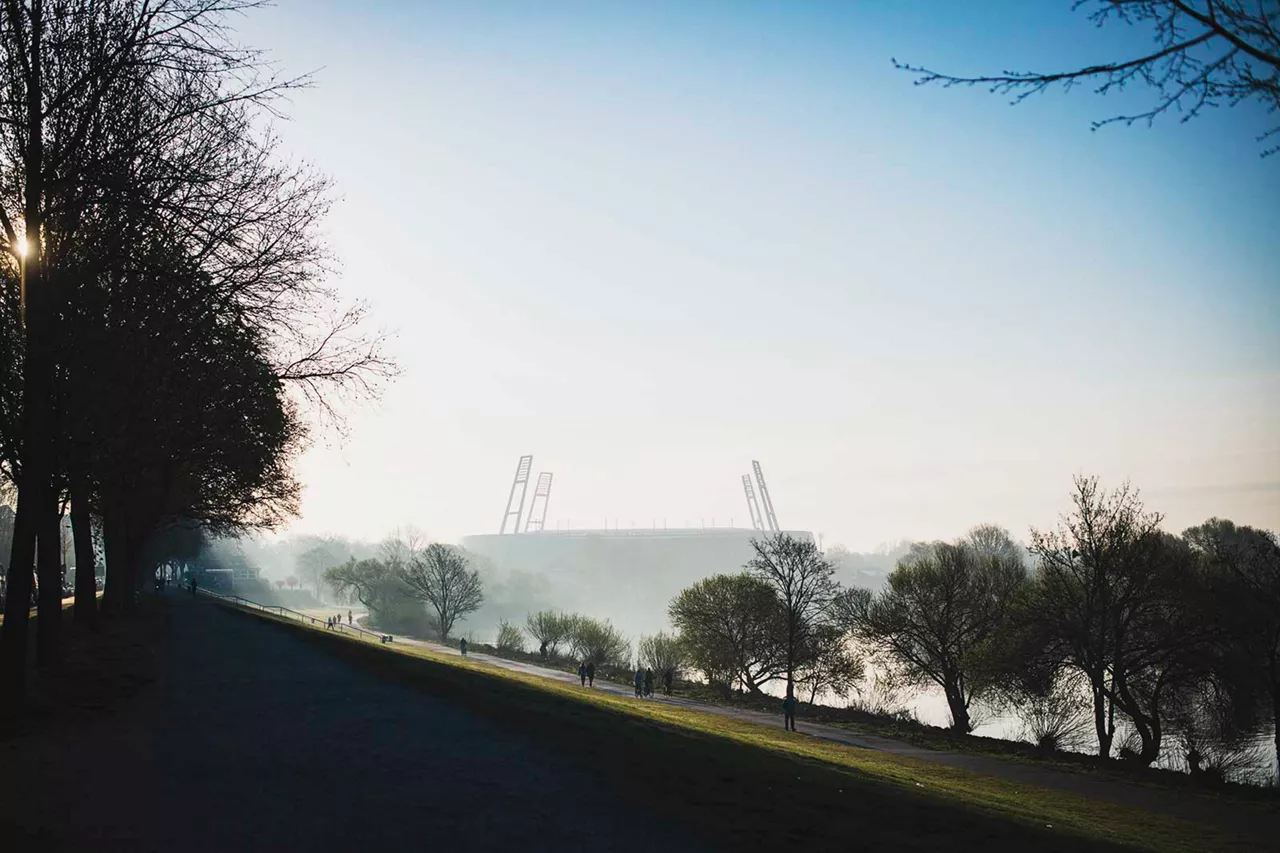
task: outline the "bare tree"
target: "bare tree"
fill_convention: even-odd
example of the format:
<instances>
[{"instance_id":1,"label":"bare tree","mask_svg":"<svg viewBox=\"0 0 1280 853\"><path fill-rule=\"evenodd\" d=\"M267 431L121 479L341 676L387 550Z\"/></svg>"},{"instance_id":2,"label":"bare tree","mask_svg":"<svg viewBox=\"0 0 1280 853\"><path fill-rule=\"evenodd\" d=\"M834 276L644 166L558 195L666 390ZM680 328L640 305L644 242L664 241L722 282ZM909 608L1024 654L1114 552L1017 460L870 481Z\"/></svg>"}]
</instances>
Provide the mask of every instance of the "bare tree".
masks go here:
<instances>
[{"instance_id":1,"label":"bare tree","mask_svg":"<svg viewBox=\"0 0 1280 853\"><path fill-rule=\"evenodd\" d=\"M840 589L833 578L834 569L811 540L795 538L784 532L771 537L751 540L756 554L744 567L772 588L781 605L783 618L782 644L784 655L787 697L793 697L796 671L806 662L805 653L813 651L812 635L829 620L829 607Z\"/></svg>"},{"instance_id":2,"label":"bare tree","mask_svg":"<svg viewBox=\"0 0 1280 853\"><path fill-rule=\"evenodd\" d=\"M466 558L449 546L439 543L433 543L416 552L405 566L398 569L399 574L414 596L434 609L440 640L446 641L457 620L477 610L483 602L483 586L478 572L470 569Z\"/></svg>"},{"instance_id":3,"label":"bare tree","mask_svg":"<svg viewBox=\"0 0 1280 853\"><path fill-rule=\"evenodd\" d=\"M1047 72L1006 71L997 75L968 77L946 74L894 61L896 67L918 75L917 84L985 85L994 93L1015 94L1014 104L1056 85L1068 90L1081 83L1093 84L1095 93L1104 94L1138 84L1153 88L1156 97L1149 109L1095 121L1093 129L1114 123L1152 122L1166 113L1179 114L1185 123L1207 109L1250 101L1260 103L1269 114L1280 110L1280 5L1272 0L1077 0L1072 8L1091 7L1089 17L1098 27L1112 22L1149 28L1155 43L1152 49L1138 55L1067 71ZM1257 137L1264 144L1263 157L1280 151L1280 145L1273 141L1280 130L1279 124Z\"/></svg>"},{"instance_id":4,"label":"bare tree","mask_svg":"<svg viewBox=\"0 0 1280 853\"><path fill-rule=\"evenodd\" d=\"M1096 477L1075 477L1072 513L1063 518L1057 531L1032 531L1032 552L1040 560L1035 591L1036 619L1048 634L1056 656L1084 675L1089 684L1100 759L1109 758L1115 731L1116 680L1125 678L1116 665L1124 666L1127 618L1151 591L1149 574L1133 571L1135 550L1157 532L1160 516L1146 513L1137 492L1125 484L1111 493L1101 489Z\"/></svg>"}]
</instances>

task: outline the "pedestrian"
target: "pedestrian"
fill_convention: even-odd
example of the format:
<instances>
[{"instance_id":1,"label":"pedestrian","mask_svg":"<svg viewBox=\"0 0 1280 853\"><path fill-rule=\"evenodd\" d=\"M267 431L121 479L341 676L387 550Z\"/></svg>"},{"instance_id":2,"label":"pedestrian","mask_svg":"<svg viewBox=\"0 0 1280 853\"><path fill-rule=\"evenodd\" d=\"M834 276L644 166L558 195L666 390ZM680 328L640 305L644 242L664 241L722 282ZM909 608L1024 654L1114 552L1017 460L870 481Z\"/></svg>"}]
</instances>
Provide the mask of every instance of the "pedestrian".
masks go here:
<instances>
[{"instance_id":1,"label":"pedestrian","mask_svg":"<svg viewBox=\"0 0 1280 853\"><path fill-rule=\"evenodd\" d=\"M467 640L464 638L460 638L460 649L461 655L465 657L467 653Z\"/></svg>"},{"instance_id":2,"label":"pedestrian","mask_svg":"<svg viewBox=\"0 0 1280 853\"><path fill-rule=\"evenodd\" d=\"M651 697L653 693L653 685L654 679L652 669L646 668L644 672L644 695L647 697Z\"/></svg>"},{"instance_id":3,"label":"pedestrian","mask_svg":"<svg viewBox=\"0 0 1280 853\"><path fill-rule=\"evenodd\" d=\"M796 731L795 724L795 716L796 700L793 694L789 692L783 702L784 720L784 728L792 732Z\"/></svg>"},{"instance_id":4,"label":"pedestrian","mask_svg":"<svg viewBox=\"0 0 1280 853\"><path fill-rule=\"evenodd\" d=\"M635 696L638 698L642 697L643 681L643 671L637 668L634 675L634 682Z\"/></svg>"},{"instance_id":5,"label":"pedestrian","mask_svg":"<svg viewBox=\"0 0 1280 853\"><path fill-rule=\"evenodd\" d=\"M585 663L580 663L578 669L578 673L582 686L586 687L586 667Z\"/></svg>"},{"instance_id":6,"label":"pedestrian","mask_svg":"<svg viewBox=\"0 0 1280 853\"><path fill-rule=\"evenodd\" d=\"M671 695L672 689L673 672L668 669L663 672L662 677L664 687L664 691L667 695Z\"/></svg>"},{"instance_id":7,"label":"pedestrian","mask_svg":"<svg viewBox=\"0 0 1280 853\"><path fill-rule=\"evenodd\" d=\"M547 643L545 640L541 642L540 649L539 653L542 660L545 661L547 658Z\"/></svg>"},{"instance_id":8,"label":"pedestrian","mask_svg":"<svg viewBox=\"0 0 1280 853\"><path fill-rule=\"evenodd\" d=\"M353 618L352 611L349 609L347 616L348 616L348 625L352 625L353 623Z\"/></svg>"},{"instance_id":9,"label":"pedestrian","mask_svg":"<svg viewBox=\"0 0 1280 853\"><path fill-rule=\"evenodd\" d=\"M589 687L593 687L595 671L595 663L589 659L586 665L587 685Z\"/></svg>"},{"instance_id":10,"label":"pedestrian","mask_svg":"<svg viewBox=\"0 0 1280 853\"><path fill-rule=\"evenodd\" d=\"M197 594L198 584L197 579L193 576L190 582L190 587L193 597Z\"/></svg>"}]
</instances>

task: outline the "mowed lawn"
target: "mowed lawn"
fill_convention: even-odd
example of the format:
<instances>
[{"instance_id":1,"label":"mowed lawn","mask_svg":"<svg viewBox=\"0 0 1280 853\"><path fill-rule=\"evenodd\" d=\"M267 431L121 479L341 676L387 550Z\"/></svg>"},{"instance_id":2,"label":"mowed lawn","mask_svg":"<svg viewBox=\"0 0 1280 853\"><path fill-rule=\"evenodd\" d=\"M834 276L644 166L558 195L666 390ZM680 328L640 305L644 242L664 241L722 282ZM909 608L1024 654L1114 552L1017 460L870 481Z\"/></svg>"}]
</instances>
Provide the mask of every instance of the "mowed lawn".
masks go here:
<instances>
[{"instance_id":1,"label":"mowed lawn","mask_svg":"<svg viewBox=\"0 0 1280 853\"><path fill-rule=\"evenodd\" d=\"M413 646L372 642L260 613L239 610L248 617L272 620L362 667L446 697L577 757L633 795L645 820L678 819L716 846L763 849L777 845L807 845L819 849L878 850L1043 850L1132 849L1167 851L1257 850L1259 836L1206 825L1068 793L1032 787L919 760L824 741L752 723L658 702L620 697ZM529 796L555 796L555 791L533 792Z\"/></svg>"}]
</instances>

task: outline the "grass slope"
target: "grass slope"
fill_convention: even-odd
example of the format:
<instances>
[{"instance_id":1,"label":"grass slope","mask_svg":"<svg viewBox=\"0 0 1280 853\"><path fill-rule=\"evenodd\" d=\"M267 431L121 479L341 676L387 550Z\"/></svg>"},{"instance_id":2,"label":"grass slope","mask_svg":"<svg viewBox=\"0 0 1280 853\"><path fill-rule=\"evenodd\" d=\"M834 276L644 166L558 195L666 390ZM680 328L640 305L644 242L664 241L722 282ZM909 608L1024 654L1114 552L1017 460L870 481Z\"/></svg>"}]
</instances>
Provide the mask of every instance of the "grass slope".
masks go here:
<instances>
[{"instance_id":1,"label":"grass slope","mask_svg":"<svg viewBox=\"0 0 1280 853\"><path fill-rule=\"evenodd\" d=\"M1216 828L1067 793L1026 786L928 762L823 741L756 724L655 702L636 701L408 646L378 644L252 611L235 611L271 621L376 674L444 696L510 728L524 732L586 762L643 804L647 813L681 820L714 845L764 850L775 845L801 845L813 849L880 850L1037 850L1042 851L1135 849L1165 851L1253 850L1257 844ZM530 796L556 796L548 790Z\"/></svg>"}]
</instances>

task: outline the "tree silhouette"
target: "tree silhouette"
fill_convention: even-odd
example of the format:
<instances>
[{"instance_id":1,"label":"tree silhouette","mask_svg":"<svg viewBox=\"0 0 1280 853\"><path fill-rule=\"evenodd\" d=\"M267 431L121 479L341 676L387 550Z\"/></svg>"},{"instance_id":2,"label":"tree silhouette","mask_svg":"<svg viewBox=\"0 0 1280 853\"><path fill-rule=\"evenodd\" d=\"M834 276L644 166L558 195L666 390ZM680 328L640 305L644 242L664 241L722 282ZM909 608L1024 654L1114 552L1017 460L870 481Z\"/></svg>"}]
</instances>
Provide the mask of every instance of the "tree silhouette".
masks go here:
<instances>
[{"instance_id":1,"label":"tree silhouette","mask_svg":"<svg viewBox=\"0 0 1280 853\"><path fill-rule=\"evenodd\" d=\"M1149 28L1155 47L1138 55L1067 71L1045 73L1008 71L995 75L964 78L894 61L896 67L918 75L916 84L987 85L993 93L1014 94L1014 104L1058 84L1066 90L1087 82L1101 95L1137 84L1152 88L1157 96L1151 108L1094 122L1094 130L1112 123L1150 123L1168 113L1179 114L1184 122L1200 115L1205 109L1254 101L1273 114L1280 110L1280 5L1270 0L1249 3L1244 0L1078 0L1072 8L1091 7L1090 20L1099 26L1110 23L1131 24ZM1263 157L1280 151L1279 124L1262 133L1257 140L1264 144Z\"/></svg>"}]
</instances>

